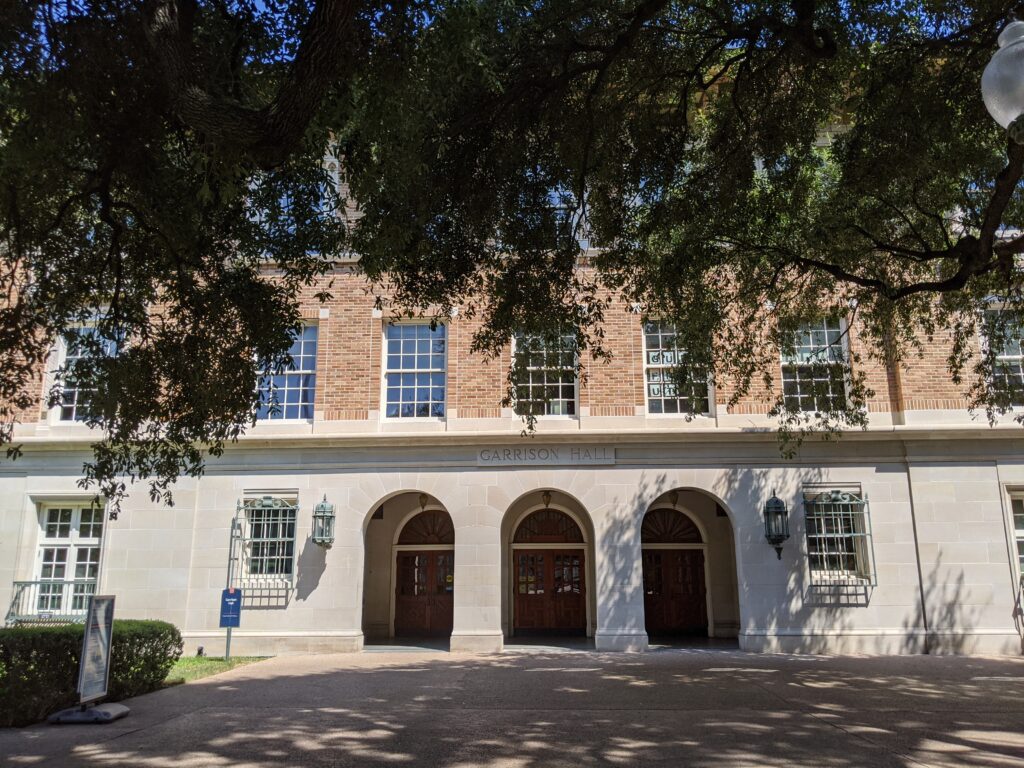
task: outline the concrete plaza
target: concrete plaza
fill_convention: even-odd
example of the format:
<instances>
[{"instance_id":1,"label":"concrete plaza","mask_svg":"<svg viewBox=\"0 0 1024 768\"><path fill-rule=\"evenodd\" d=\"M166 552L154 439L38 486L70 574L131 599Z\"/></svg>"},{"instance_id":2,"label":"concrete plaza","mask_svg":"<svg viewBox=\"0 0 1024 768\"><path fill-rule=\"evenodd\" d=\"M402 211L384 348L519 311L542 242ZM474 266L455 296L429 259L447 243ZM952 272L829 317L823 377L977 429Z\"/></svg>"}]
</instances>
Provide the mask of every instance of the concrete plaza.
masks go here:
<instances>
[{"instance_id":1,"label":"concrete plaza","mask_svg":"<svg viewBox=\"0 0 1024 768\"><path fill-rule=\"evenodd\" d=\"M369 766L373 765L529 768L564 766L1024 766L1024 659L965 657L844 657L757 655L722 649L669 649L638 655L561 651L540 647L490 656L459 655L433 651L378 650L361 654L274 658L193 683L130 700L131 715L107 726L45 726L0 730L0 764L14 766Z\"/></svg>"}]
</instances>

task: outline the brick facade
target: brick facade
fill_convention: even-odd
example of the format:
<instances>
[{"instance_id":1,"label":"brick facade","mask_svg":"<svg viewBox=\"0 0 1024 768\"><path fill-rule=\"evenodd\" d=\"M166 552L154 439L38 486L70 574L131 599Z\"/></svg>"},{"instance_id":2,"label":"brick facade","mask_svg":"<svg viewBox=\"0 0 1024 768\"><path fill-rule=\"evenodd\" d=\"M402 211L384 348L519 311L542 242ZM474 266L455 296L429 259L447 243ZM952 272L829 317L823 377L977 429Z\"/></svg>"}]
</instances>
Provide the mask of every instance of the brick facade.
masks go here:
<instances>
[{"instance_id":1,"label":"brick facade","mask_svg":"<svg viewBox=\"0 0 1024 768\"><path fill-rule=\"evenodd\" d=\"M381 415L383 330L394 309L375 309L375 294L354 264L340 267L316 289L308 288L300 298L300 313L306 321L319 323L315 409L318 421L376 422ZM923 343L921 353L895 366L886 364L864 346L856 323L849 333L849 345L857 360L855 367L866 374L866 384L874 392L867 405L871 414L898 414L918 410L965 410L968 404L963 386L952 383L946 361L951 346L947 333ZM582 362L583 376L579 389L580 413L594 417L629 417L645 414L643 314L620 302L607 308L604 321L605 347L613 354L610 360L595 360L586 354ZM506 347L496 359L469 351L481 320L457 314L448 320L447 415L459 419L492 419L501 417L511 351ZM781 364L774 365L772 390L756 377L748 392L731 405L732 383L721 380L714 395L718 414L764 415L781 391ZM22 414L22 423L46 419L45 407ZM323 285L328 285L332 299L323 305L314 296ZM45 378L42 369L37 381L42 399Z\"/></svg>"}]
</instances>

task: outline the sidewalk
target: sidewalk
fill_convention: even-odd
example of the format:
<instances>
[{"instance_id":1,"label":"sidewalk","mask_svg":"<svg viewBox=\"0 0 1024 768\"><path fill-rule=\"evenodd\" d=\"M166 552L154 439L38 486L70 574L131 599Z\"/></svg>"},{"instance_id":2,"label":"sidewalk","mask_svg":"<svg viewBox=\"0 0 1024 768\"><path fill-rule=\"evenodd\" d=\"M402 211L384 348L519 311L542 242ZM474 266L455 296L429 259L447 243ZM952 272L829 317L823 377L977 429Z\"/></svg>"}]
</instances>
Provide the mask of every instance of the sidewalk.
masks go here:
<instances>
[{"instance_id":1,"label":"sidewalk","mask_svg":"<svg viewBox=\"0 0 1024 768\"><path fill-rule=\"evenodd\" d=\"M0 764L7 766L314 766L425 766L535 768L598 766L1024 766L1024 658L768 656L729 650L668 650L636 655L538 650L485 657L416 651L276 658L128 701L132 714L107 726L45 726L0 730Z\"/></svg>"}]
</instances>

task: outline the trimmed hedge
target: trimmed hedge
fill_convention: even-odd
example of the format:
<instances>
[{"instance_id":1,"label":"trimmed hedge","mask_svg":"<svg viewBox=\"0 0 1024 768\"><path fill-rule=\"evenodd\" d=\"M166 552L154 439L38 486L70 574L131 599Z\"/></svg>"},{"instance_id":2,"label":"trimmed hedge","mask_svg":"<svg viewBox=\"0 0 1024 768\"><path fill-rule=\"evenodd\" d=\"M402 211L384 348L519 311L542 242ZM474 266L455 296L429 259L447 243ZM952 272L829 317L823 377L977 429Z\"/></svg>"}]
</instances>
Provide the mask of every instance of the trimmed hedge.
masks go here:
<instances>
[{"instance_id":1,"label":"trimmed hedge","mask_svg":"<svg viewBox=\"0 0 1024 768\"><path fill-rule=\"evenodd\" d=\"M77 703L78 667L84 629L83 624L0 629L0 726L24 725L41 720L53 712ZM182 638L177 628L163 621L115 620L113 625L110 672L107 701L116 701L160 688L170 669L182 653Z\"/></svg>"}]
</instances>

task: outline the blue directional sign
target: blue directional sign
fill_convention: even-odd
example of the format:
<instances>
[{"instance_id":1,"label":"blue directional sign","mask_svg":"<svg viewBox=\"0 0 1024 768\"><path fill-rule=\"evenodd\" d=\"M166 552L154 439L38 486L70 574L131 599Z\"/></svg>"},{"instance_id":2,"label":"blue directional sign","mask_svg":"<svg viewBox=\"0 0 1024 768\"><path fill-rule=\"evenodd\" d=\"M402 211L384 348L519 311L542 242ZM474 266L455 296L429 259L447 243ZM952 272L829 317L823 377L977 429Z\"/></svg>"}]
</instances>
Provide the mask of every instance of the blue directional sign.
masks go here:
<instances>
[{"instance_id":1,"label":"blue directional sign","mask_svg":"<svg viewBox=\"0 0 1024 768\"><path fill-rule=\"evenodd\" d=\"M229 588L222 591L220 618L220 628L236 628L240 626L240 616L242 604L242 590L237 588Z\"/></svg>"}]
</instances>

